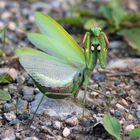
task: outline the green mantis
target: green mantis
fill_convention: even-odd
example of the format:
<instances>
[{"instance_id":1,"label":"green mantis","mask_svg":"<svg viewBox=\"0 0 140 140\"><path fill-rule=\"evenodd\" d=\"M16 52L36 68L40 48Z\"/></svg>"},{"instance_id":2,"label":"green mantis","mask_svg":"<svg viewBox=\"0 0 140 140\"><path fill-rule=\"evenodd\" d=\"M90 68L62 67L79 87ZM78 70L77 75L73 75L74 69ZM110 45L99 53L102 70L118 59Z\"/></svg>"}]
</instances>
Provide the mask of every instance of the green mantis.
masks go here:
<instances>
[{"instance_id":1,"label":"green mantis","mask_svg":"<svg viewBox=\"0 0 140 140\"><path fill-rule=\"evenodd\" d=\"M61 99L72 95L76 97L79 91L81 86L84 85L85 87L85 93L86 93L88 82L92 72L98 60L101 67L104 68L106 65L106 61L108 41L106 36L101 29L97 27L93 27L90 31L85 34L83 41L84 48L81 48L67 32L55 21L47 15L40 13L36 13L35 16L36 23L39 28L41 33L28 33L28 39L40 50L36 50L31 48L19 48L16 52L19 57L20 62L22 65L32 78L39 89L42 92L47 96L51 98L57 98Z\"/></svg>"}]
</instances>

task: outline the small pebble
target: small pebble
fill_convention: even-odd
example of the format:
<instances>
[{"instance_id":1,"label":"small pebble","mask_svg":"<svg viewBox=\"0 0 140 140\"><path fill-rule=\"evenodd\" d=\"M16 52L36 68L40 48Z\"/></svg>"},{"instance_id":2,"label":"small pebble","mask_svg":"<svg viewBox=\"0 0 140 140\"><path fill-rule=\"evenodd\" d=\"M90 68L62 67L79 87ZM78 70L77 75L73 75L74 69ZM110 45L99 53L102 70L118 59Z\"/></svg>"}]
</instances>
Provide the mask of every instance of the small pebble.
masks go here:
<instances>
[{"instance_id":1,"label":"small pebble","mask_svg":"<svg viewBox=\"0 0 140 140\"><path fill-rule=\"evenodd\" d=\"M34 99L34 88L25 86L25 88L24 86L22 92L24 96L23 97L24 100L31 101Z\"/></svg>"},{"instance_id":2,"label":"small pebble","mask_svg":"<svg viewBox=\"0 0 140 140\"><path fill-rule=\"evenodd\" d=\"M7 78L7 80L11 82L12 82L13 80L14 82L17 77L18 73L16 69L12 68L8 69L10 68L0 68L0 76L4 76L7 75L7 77L10 76L10 78ZM9 79L10 79L11 80L9 80Z\"/></svg>"},{"instance_id":3,"label":"small pebble","mask_svg":"<svg viewBox=\"0 0 140 140\"><path fill-rule=\"evenodd\" d=\"M8 129L3 131L0 136L1 140L16 140L15 132L14 129L10 128Z\"/></svg>"},{"instance_id":4,"label":"small pebble","mask_svg":"<svg viewBox=\"0 0 140 140\"><path fill-rule=\"evenodd\" d=\"M99 85L97 84L93 84L91 85L92 87L91 88L95 89L99 87Z\"/></svg>"},{"instance_id":5,"label":"small pebble","mask_svg":"<svg viewBox=\"0 0 140 140\"><path fill-rule=\"evenodd\" d=\"M122 117L122 113L120 111L116 110L114 112L114 116L118 117Z\"/></svg>"},{"instance_id":6,"label":"small pebble","mask_svg":"<svg viewBox=\"0 0 140 140\"><path fill-rule=\"evenodd\" d=\"M122 47L123 45L124 47L124 43L121 41L111 41L109 44L109 48L114 49L121 49Z\"/></svg>"},{"instance_id":7,"label":"small pebble","mask_svg":"<svg viewBox=\"0 0 140 140\"><path fill-rule=\"evenodd\" d=\"M0 1L0 6L1 10L3 8L5 8L6 4L6 2L4 1Z\"/></svg>"},{"instance_id":8,"label":"small pebble","mask_svg":"<svg viewBox=\"0 0 140 140\"><path fill-rule=\"evenodd\" d=\"M34 84L32 78L29 77L27 81L27 86L33 86Z\"/></svg>"},{"instance_id":9,"label":"small pebble","mask_svg":"<svg viewBox=\"0 0 140 140\"><path fill-rule=\"evenodd\" d=\"M140 105L138 105L136 111L136 116L139 120L140 118Z\"/></svg>"},{"instance_id":10,"label":"small pebble","mask_svg":"<svg viewBox=\"0 0 140 140\"><path fill-rule=\"evenodd\" d=\"M20 132L16 133L16 137L17 139L21 139L20 133L18 133Z\"/></svg>"},{"instance_id":11,"label":"small pebble","mask_svg":"<svg viewBox=\"0 0 140 140\"><path fill-rule=\"evenodd\" d=\"M130 113L128 116L128 120L132 121L134 118Z\"/></svg>"},{"instance_id":12,"label":"small pebble","mask_svg":"<svg viewBox=\"0 0 140 140\"><path fill-rule=\"evenodd\" d=\"M79 124L79 121L77 117L73 116L74 117L71 117L67 119L66 120L65 122L70 125L73 126L75 126Z\"/></svg>"},{"instance_id":13,"label":"small pebble","mask_svg":"<svg viewBox=\"0 0 140 140\"><path fill-rule=\"evenodd\" d=\"M106 91L106 95L110 95L110 91Z\"/></svg>"},{"instance_id":14,"label":"small pebble","mask_svg":"<svg viewBox=\"0 0 140 140\"><path fill-rule=\"evenodd\" d=\"M122 99L121 102L123 105L128 106L129 106L128 102L124 99Z\"/></svg>"},{"instance_id":15,"label":"small pebble","mask_svg":"<svg viewBox=\"0 0 140 140\"><path fill-rule=\"evenodd\" d=\"M70 129L66 127L65 127L63 131L63 135L64 137L68 137L70 134Z\"/></svg>"},{"instance_id":16,"label":"small pebble","mask_svg":"<svg viewBox=\"0 0 140 140\"><path fill-rule=\"evenodd\" d=\"M11 121L17 118L16 117L16 116L14 112L10 112L8 113L4 113L4 118L5 116L6 120Z\"/></svg>"},{"instance_id":17,"label":"small pebble","mask_svg":"<svg viewBox=\"0 0 140 140\"><path fill-rule=\"evenodd\" d=\"M117 102L116 107L120 110L128 112L128 110L124 107L118 103Z\"/></svg>"},{"instance_id":18,"label":"small pebble","mask_svg":"<svg viewBox=\"0 0 140 140\"><path fill-rule=\"evenodd\" d=\"M114 91L111 91L111 94L115 95L116 93L117 95L116 91L112 90Z\"/></svg>"},{"instance_id":19,"label":"small pebble","mask_svg":"<svg viewBox=\"0 0 140 140\"><path fill-rule=\"evenodd\" d=\"M17 86L13 84L9 84L8 87L9 92L12 94L18 93L18 91Z\"/></svg>"},{"instance_id":20,"label":"small pebble","mask_svg":"<svg viewBox=\"0 0 140 140\"><path fill-rule=\"evenodd\" d=\"M19 75L17 78L17 83L20 85L24 84L25 80L26 80L24 76L23 75Z\"/></svg>"},{"instance_id":21,"label":"small pebble","mask_svg":"<svg viewBox=\"0 0 140 140\"><path fill-rule=\"evenodd\" d=\"M37 3L33 3L31 6L31 8L33 11L44 10L42 9L47 9L47 11L45 12L49 13L51 9L51 6L48 4L44 2L35 2Z\"/></svg>"},{"instance_id":22,"label":"small pebble","mask_svg":"<svg viewBox=\"0 0 140 140\"><path fill-rule=\"evenodd\" d=\"M140 105L137 106L137 111L140 111Z\"/></svg>"},{"instance_id":23,"label":"small pebble","mask_svg":"<svg viewBox=\"0 0 140 140\"><path fill-rule=\"evenodd\" d=\"M58 116L57 115L57 114L54 110L50 109L46 109L44 112L44 114L50 117Z\"/></svg>"},{"instance_id":24,"label":"small pebble","mask_svg":"<svg viewBox=\"0 0 140 140\"><path fill-rule=\"evenodd\" d=\"M25 114L21 114L17 116L17 119L21 120L19 121L31 120L32 116L33 115Z\"/></svg>"},{"instance_id":25,"label":"small pebble","mask_svg":"<svg viewBox=\"0 0 140 140\"><path fill-rule=\"evenodd\" d=\"M17 103L16 108L17 106L17 111L18 113L22 113L27 110L27 108L28 102L25 100L20 99Z\"/></svg>"},{"instance_id":26,"label":"small pebble","mask_svg":"<svg viewBox=\"0 0 140 140\"><path fill-rule=\"evenodd\" d=\"M131 88L130 93L131 95L135 95L136 93L136 91L132 89Z\"/></svg>"},{"instance_id":27,"label":"small pebble","mask_svg":"<svg viewBox=\"0 0 140 140\"><path fill-rule=\"evenodd\" d=\"M26 16L27 17L31 14L30 9L26 8L23 8L21 12L22 12L23 16Z\"/></svg>"},{"instance_id":28,"label":"small pebble","mask_svg":"<svg viewBox=\"0 0 140 140\"><path fill-rule=\"evenodd\" d=\"M119 86L121 84L120 81L115 81L114 84L114 86Z\"/></svg>"},{"instance_id":29,"label":"small pebble","mask_svg":"<svg viewBox=\"0 0 140 140\"><path fill-rule=\"evenodd\" d=\"M7 19L11 17L11 13L8 11L4 12L1 14L1 19Z\"/></svg>"},{"instance_id":30,"label":"small pebble","mask_svg":"<svg viewBox=\"0 0 140 140\"><path fill-rule=\"evenodd\" d=\"M13 80L17 79L18 73L18 71L16 69L12 68L8 70L8 74L13 78Z\"/></svg>"},{"instance_id":31,"label":"small pebble","mask_svg":"<svg viewBox=\"0 0 140 140\"><path fill-rule=\"evenodd\" d=\"M13 120L11 120L8 124L12 126L18 124L20 121L17 119Z\"/></svg>"},{"instance_id":32,"label":"small pebble","mask_svg":"<svg viewBox=\"0 0 140 140\"><path fill-rule=\"evenodd\" d=\"M23 139L25 140L40 140L36 137L35 136L31 137L27 137Z\"/></svg>"},{"instance_id":33,"label":"small pebble","mask_svg":"<svg viewBox=\"0 0 140 140\"><path fill-rule=\"evenodd\" d=\"M98 81L104 81L106 77L106 74L104 73L100 73L98 74L94 74L92 78L93 80Z\"/></svg>"},{"instance_id":34,"label":"small pebble","mask_svg":"<svg viewBox=\"0 0 140 140\"><path fill-rule=\"evenodd\" d=\"M0 21L0 29L3 29L5 26L4 22Z\"/></svg>"},{"instance_id":35,"label":"small pebble","mask_svg":"<svg viewBox=\"0 0 140 140\"><path fill-rule=\"evenodd\" d=\"M129 124L131 125L127 125L124 130L125 133L127 134L133 130L135 128L133 124Z\"/></svg>"},{"instance_id":36,"label":"small pebble","mask_svg":"<svg viewBox=\"0 0 140 140\"><path fill-rule=\"evenodd\" d=\"M119 121L121 125L126 124L126 122L125 118L123 118Z\"/></svg>"},{"instance_id":37,"label":"small pebble","mask_svg":"<svg viewBox=\"0 0 140 140\"><path fill-rule=\"evenodd\" d=\"M36 126L31 125L30 128L34 130L38 129L37 128Z\"/></svg>"},{"instance_id":38,"label":"small pebble","mask_svg":"<svg viewBox=\"0 0 140 140\"><path fill-rule=\"evenodd\" d=\"M53 123L53 127L56 129L60 130L61 128L61 122L57 121L54 121Z\"/></svg>"},{"instance_id":39,"label":"small pebble","mask_svg":"<svg viewBox=\"0 0 140 140\"><path fill-rule=\"evenodd\" d=\"M93 97L96 97L100 94L98 93L94 91L93 91L89 94Z\"/></svg>"},{"instance_id":40,"label":"small pebble","mask_svg":"<svg viewBox=\"0 0 140 140\"><path fill-rule=\"evenodd\" d=\"M4 112L6 113L12 111L16 109L15 105L11 103L5 103L3 107Z\"/></svg>"},{"instance_id":41,"label":"small pebble","mask_svg":"<svg viewBox=\"0 0 140 140\"><path fill-rule=\"evenodd\" d=\"M139 109L136 113L136 116L139 120L140 118L140 111Z\"/></svg>"},{"instance_id":42,"label":"small pebble","mask_svg":"<svg viewBox=\"0 0 140 140\"><path fill-rule=\"evenodd\" d=\"M9 22L8 27L11 31L15 31L17 27L16 26L15 22Z\"/></svg>"},{"instance_id":43,"label":"small pebble","mask_svg":"<svg viewBox=\"0 0 140 140\"><path fill-rule=\"evenodd\" d=\"M111 102L112 105L117 104L117 100L116 99L112 99Z\"/></svg>"}]
</instances>

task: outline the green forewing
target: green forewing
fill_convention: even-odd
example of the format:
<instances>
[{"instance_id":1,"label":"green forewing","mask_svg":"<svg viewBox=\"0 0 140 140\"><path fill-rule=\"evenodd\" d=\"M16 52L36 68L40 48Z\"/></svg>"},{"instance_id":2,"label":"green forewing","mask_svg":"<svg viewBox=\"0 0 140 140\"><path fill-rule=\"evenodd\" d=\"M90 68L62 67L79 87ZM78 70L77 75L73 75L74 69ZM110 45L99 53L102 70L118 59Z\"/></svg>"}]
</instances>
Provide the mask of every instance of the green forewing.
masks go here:
<instances>
[{"instance_id":1,"label":"green forewing","mask_svg":"<svg viewBox=\"0 0 140 140\"><path fill-rule=\"evenodd\" d=\"M54 58L56 57L50 56L40 51L29 48L21 48L16 50L16 52L20 59L20 62L33 79L42 86L47 87L55 88L56 87L62 87L71 86L71 85L73 82L74 77L76 74L78 70L74 68L69 65L64 64L61 60Z\"/></svg>"},{"instance_id":2,"label":"green forewing","mask_svg":"<svg viewBox=\"0 0 140 140\"><path fill-rule=\"evenodd\" d=\"M83 51L70 35L61 27L58 23L48 16L42 13L36 13L35 15L35 19L38 26L41 32L44 34L49 38L53 39L55 45L59 47L59 53L57 50L53 49L53 46L52 49L50 45L48 48L51 53L52 51L53 56L58 55L60 52L61 50L61 58L62 56L65 60L67 58L69 62L73 64L76 63L76 64L79 63L85 65L85 59ZM30 38L31 42L35 43L35 39L39 40L37 38L33 38L36 36L30 35L29 36L29 40ZM42 50L44 50L44 47L42 47Z\"/></svg>"},{"instance_id":3,"label":"green forewing","mask_svg":"<svg viewBox=\"0 0 140 140\"><path fill-rule=\"evenodd\" d=\"M64 47L62 48L63 44L64 43L59 41L59 40L54 39L42 34L36 33L29 33L28 36L29 40L39 49L47 53L52 56L56 56L54 57L61 59L65 61L65 63L70 64L68 65L72 64L78 67L81 67L81 65L79 65L79 62L77 62L76 58L72 57L72 53L70 57L69 55L69 52L67 48L68 47Z\"/></svg>"},{"instance_id":4,"label":"green forewing","mask_svg":"<svg viewBox=\"0 0 140 140\"><path fill-rule=\"evenodd\" d=\"M106 63L107 53L107 49L105 40L104 36L104 32L101 32L99 36L99 40L101 48L100 54L99 52L98 55L99 62L101 67L104 68L106 67Z\"/></svg>"}]
</instances>

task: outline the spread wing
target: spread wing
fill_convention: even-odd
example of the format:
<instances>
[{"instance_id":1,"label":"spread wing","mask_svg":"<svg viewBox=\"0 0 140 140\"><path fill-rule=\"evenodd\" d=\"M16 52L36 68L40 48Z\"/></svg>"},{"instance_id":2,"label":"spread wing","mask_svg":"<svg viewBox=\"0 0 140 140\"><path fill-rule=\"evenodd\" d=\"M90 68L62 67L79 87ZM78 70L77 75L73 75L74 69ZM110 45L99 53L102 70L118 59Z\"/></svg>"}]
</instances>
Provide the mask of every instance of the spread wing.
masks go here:
<instances>
[{"instance_id":1,"label":"spread wing","mask_svg":"<svg viewBox=\"0 0 140 140\"><path fill-rule=\"evenodd\" d=\"M25 69L34 80L36 83L43 87L48 91L53 91L55 92L60 90L60 92L65 92L65 90L69 90L69 92L71 87L72 87L74 77L78 71L77 69L72 67L69 65L63 63L62 60L60 60L43 52L34 49L28 48L18 48L16 52L19 57L20 62Z\"/></svg>"},{"instance_id":2,"label":"spread wing","mask_svg":"<svg viewBox=\"0 0 140 140\"><path fill-rule=\"evenodd\" d=\"M32 33L28 34L28 37L31 42L38 48L43 51L51 55L64 60L70 65L72 65L80 67L84 65L85 67L85 57L82 48L79 47L79 46L74 40L58 23L48 16L42 13L36 13L35 15L35 19L38 26L42 34Z\"/></svg>"}]
</instances>

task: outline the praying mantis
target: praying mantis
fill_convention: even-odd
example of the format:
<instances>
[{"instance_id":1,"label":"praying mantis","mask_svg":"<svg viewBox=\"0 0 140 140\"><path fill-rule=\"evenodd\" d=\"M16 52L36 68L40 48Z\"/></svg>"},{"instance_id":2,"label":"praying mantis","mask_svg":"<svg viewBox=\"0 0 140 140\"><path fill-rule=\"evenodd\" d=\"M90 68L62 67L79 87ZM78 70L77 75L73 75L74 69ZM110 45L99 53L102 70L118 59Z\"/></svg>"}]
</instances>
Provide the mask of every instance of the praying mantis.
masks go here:
<instances>
[{"instance_id":1,"label":"praying mantis","mask_svg":"<svg viewBox=\"0 0 140 140\"><path fill-rule=\"evenodd\" d=\"M58 24L57 22L47 15L39 12L35 14L35 21L39 28L41 33L29 33L28 38L32 44L36 46L40 50L36 50L31 48L20 48L16 50L16 54L18 55L20 63L32 78L39 90L43 93L48 97L58 99L62 99L71 95L75 97L77 96L81 86L83 85L85 89L84 92L84 101L86 95L88 83L93 70L95 67L98 60L100 65L104 69L106 65L107 50L108 46L108 40L104 32L100 28L96 27L91 28L85 35L83 41L84 48L81 48L69 34L65 31L63 27Z\"/></svg>"}]
</instances>

